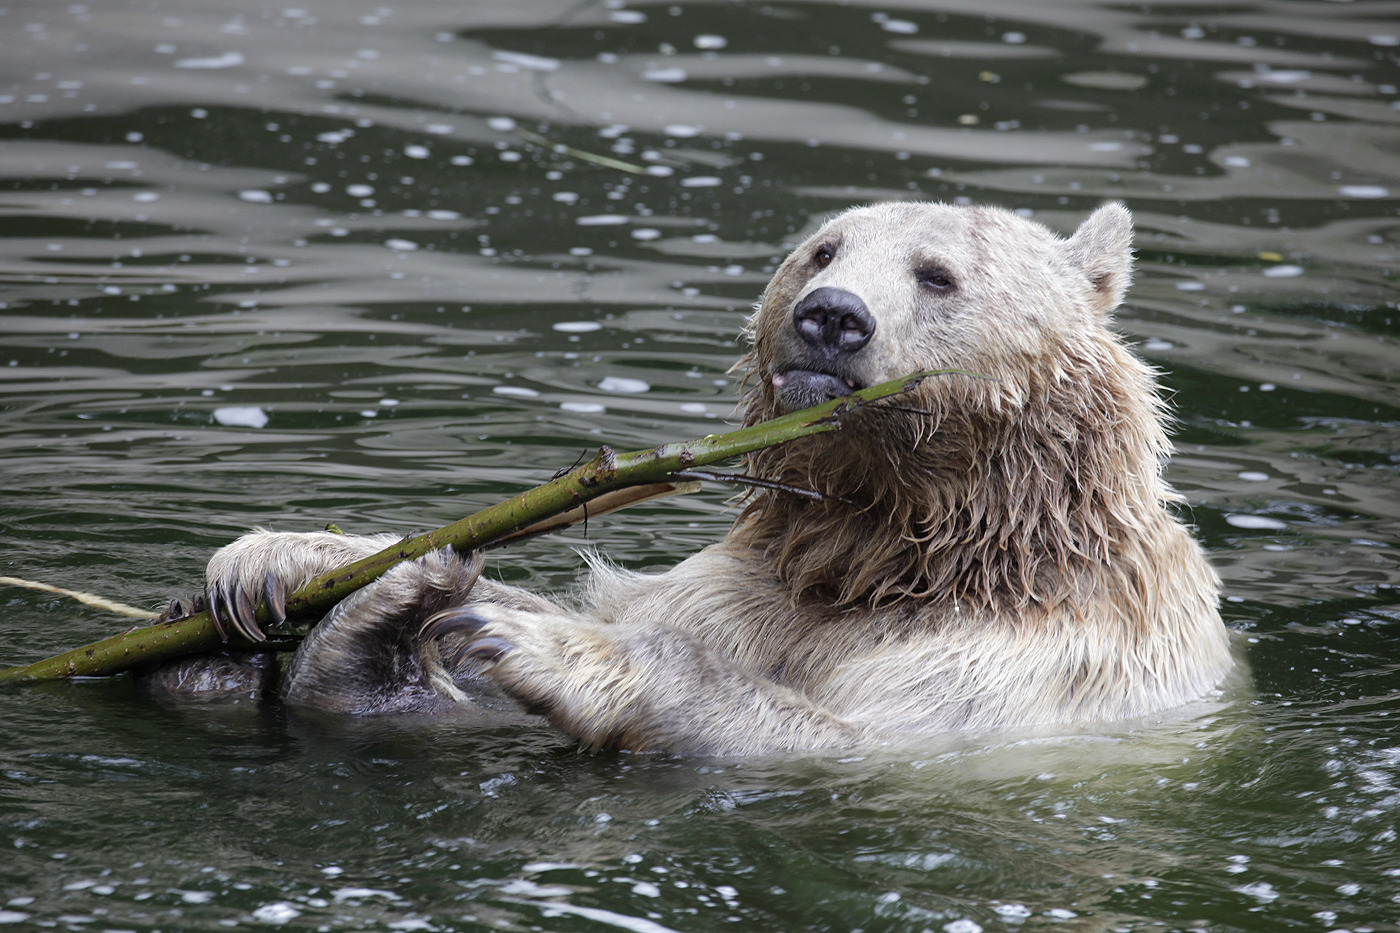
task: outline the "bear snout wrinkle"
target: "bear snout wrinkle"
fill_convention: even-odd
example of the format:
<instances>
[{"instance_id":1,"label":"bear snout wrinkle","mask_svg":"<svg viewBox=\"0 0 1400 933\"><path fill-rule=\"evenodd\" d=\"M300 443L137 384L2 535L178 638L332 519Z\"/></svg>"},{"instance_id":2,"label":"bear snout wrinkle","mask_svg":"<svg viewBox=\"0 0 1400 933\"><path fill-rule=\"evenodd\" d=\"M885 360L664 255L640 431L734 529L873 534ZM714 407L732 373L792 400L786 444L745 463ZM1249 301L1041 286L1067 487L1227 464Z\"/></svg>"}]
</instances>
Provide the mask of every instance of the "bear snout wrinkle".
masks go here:
<instances>
[{"instance_id":1,"label":"bear snout wrinkle","mask_svg":"<svg viewBox=\"0 0 1400 933\"><path fill-rule=\"evenodd\" d=\"M798 301L793 310L793 324L799 336L813 348L836 357L848 356L857 352L868 344L876 329L876 320L860 297L847 290L833 287L819 287Z\"/></svg>"}]
</instances>

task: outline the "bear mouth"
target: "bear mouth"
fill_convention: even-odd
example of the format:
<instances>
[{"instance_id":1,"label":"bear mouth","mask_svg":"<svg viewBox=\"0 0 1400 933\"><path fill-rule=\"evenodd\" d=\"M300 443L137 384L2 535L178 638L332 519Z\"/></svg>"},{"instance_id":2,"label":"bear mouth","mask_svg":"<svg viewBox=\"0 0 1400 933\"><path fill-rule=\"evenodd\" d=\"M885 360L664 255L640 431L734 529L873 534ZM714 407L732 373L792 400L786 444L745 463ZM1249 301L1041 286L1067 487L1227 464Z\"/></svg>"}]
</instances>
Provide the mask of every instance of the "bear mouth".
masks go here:
<instances>
[{"instance_id":1,"label":"bear mouth","mask_svg":"<svg viewBox=\"0 0 1400 933\"><path fill-rule=\"evenodd\" d=\"M785 410L792 411L813 406L833 399L850 395L863 385L847 376L807 369L794 368L776 372L770 377L776 396Z\"/></svg>"}]
</instances>

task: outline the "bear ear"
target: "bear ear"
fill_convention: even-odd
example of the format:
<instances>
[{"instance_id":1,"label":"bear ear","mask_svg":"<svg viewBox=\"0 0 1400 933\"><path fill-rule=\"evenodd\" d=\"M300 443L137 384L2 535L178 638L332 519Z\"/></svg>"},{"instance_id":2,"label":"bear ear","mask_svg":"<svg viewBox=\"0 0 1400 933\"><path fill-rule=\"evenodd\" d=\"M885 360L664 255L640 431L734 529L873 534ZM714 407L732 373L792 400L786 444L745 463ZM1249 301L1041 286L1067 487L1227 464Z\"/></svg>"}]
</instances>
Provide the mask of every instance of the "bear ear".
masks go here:
<instances>
[{"instance_id":1,"label":"bear ear","mask_svg":"<svg viewBox=\"0 0 1400 933\"><path fill-rule=\"evenodd\" d=\"M1131 281L1133 257L1132 242L1133 232L1131 214L1121 203L1104 204L1092 213L1065 243L1066 254L1072 263L1084 272L1094 289L1094 309L1102 314L1109 314L1120 304Z\"/></svg>"}]
</instances>

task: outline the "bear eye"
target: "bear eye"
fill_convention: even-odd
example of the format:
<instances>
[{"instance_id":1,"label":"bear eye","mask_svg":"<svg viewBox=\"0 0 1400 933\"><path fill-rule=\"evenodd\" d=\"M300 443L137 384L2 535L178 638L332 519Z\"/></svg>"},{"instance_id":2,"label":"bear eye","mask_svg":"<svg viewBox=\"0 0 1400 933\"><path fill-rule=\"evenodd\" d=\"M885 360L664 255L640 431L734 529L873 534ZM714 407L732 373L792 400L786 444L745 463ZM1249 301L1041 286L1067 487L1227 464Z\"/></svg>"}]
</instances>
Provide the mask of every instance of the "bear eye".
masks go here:
<instances>
[{"instance_id":1,"label":"bear eye","mask_svg":"<svg viewBox=\"0 0 1400 933\"><path fill-rule=\"evenodd\" d=\"M823 269L829 266L834 259L834 248L827 246L822 246L817 249L813 257L813 262L819 269Z\"/></svg>"},{"instance_id":2,"label":"bear eye","mask_svg":"<svg viewBox=\"0 0 1400 933\"><path fill-rule=\"evenodd\" d=\"M919 271L916 275L920 284L933 290L941 292L952 291L956 286L951 274L947 270L940 267L930 267Z\"/></svg>"}]
</instances>

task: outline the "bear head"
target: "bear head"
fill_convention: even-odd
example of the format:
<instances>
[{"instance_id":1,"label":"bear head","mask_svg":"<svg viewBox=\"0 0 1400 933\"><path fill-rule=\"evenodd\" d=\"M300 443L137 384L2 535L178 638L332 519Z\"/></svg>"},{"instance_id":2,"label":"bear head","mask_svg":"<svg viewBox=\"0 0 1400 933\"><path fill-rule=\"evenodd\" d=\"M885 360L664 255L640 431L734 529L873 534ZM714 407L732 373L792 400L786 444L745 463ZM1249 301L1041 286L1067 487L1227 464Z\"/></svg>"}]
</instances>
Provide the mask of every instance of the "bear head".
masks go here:
<instances>
[{"instance_id":1,"label":"bear head","mask_svg":"<svg viewBox=\"0 0 1400 933\"><path fill-rule=\"evenodd\" d=\"M1131 353L1109 324L1132 277L1131 219L1127 209L1114 203L1096 210L1069 239L1003 208L895 202L853 209L828 221L781 263L748 324L752 348L741 364L748 382L748 424L922 370L953 369L975 374L928 378L913 393L864 407L834 431L760 451L748 458L751 473L827 497L818 503L779 493L759 494L744 513L745 536L774 559L778 573L799 588L829 590L841 602L943 593L981 606L1050 603L1068 598L1084 568L1109 566L1166 515L1163 505L1177 499L1160 476L1170 445L1154 371Z\"/></svg>"},{"instance_id":2,"label":"bear head","mask_svg":"<svg viewBox=\"0 0 1400 933\"><path fill-rule=\"evenodd\" d=\"M924 203L892 203L852 209L827 222L782 262L748 326L755 348L748 365L760 382L758 403L770 414L802 408L922 369L957 368L991 376L1000 388L990 400L1015 405L1047 377L1054 378L1061 350L1094 342L1124 295L1132 275L1131 217L1123 206L1111 203L1095 212L1069 240L1061 240L1043 226L1001 209Z\"/></svg>"}]
</instances>

